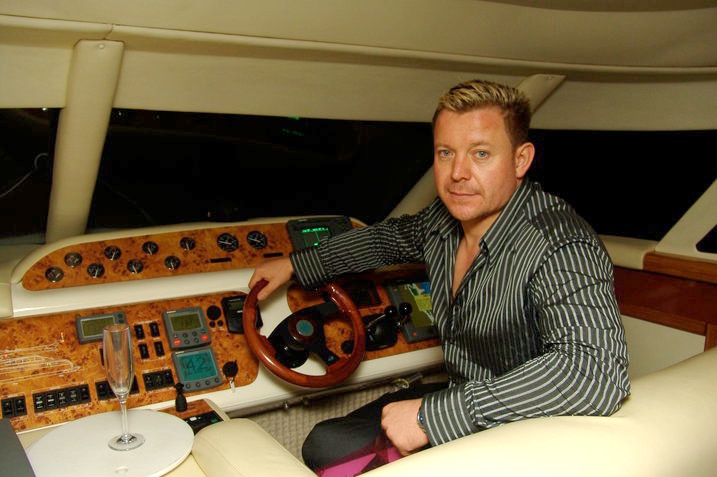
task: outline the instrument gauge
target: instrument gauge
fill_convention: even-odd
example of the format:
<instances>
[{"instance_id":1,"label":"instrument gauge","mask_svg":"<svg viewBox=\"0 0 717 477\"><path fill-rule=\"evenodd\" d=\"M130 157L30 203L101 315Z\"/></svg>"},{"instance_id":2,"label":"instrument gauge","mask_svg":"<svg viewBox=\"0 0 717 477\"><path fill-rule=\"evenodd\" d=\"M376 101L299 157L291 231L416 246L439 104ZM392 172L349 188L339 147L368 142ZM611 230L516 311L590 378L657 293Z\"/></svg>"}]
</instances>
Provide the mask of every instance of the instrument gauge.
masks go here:
<instances>
[{"instance_id":1,"label":"instrument gauge","mask_svg":"<svg viewBox=\"0 0 717 477\"><path fill-rule=\"evenodd\" d=\"M217 240L217 244L221 250L227 252L231 252L235 251L238 247L238 242L237 238L233 235L229 233L223 233L218 236Z\"/></svg>"},{"instance_id":2,"label":"instrument gauge","mask_svg":"<svg viewBox=\"0 0 717 477\"><path fill-rule=\"evenodd\" d=\"M143 271L144 265L142 261L138 259L130 259L127 265L128 272L129 271L134 274L139 273Z\"/></svg>"},{"instance_id":3,"label":"instrument gauge","mask_svg":"<svg viewBox=\"0 0 717 477\"><path fill-rule=\"evenodd\" d=\"M247 235L247 241L249 245L256 249L260 250L266 247L268 240L265 234L259 231L250 231Z\"/></svg>"},{"instance_id":4,"label":"instrument gauge","mask_svg":"<svg viewBox=\"0 0 717 477\"><path fill-rule=\"evenodd\" d=\"M45 273L45 276L48 281L55 283L60 281L64 277L64 273L62 269L58 267L53 266L48 268Z\"/></svg>"},{"instance_id":5,"label":"instrument gauge","mask_svg":"<svg viewBox=\"0 0 717 477\"><path fill-rule=\"evenodd\" d=\"M151 241L147 241L142 244L142 250L145 254L149 255L153 255L157 253L159 249L159 247L155 242Z\"/></svg>"},{"instance_id":6,"label":"instrument gauge","mask_svg":"<svg viewBox=\"0 0 717 477\"><path fill-rule=\"evenodd\" d=\"M194 239L190 237L182 237L180 240L180 245L183 249L188 251L194 249L196 245L196 243Z\"/></svg>"},{"instance_id":7,"label":"instrument gauge","mask_svg":"<svg viewBox=\"0 0 717 477\"><path fill-rule=\"evenodd\" d=\"M105 270L104 266L100 263L92 263L88 265L87 270L88 275L93 278L99 278L103 276L105 272Z\"/></svg>"},{"instance_id":8,"label":"instrument gauge","mask_svg":"<svg viewBox=\"0 0 717 477\"><path fill-rule=\"evenodd\" d=\"M111 246L107 246L104 250L104 255L110 260L115 260L119 259L122 253L119 247L118 247L114 245L109 245Z\"/></svg>"},{"instance_id":9,"label":"instrument gauge","mask_svg":"<svg viewBox=\"0 0 717 477\"><path fill-rule=\"evenodd\" d=\"M169 255L165 258L164 263L167 269L171 270L175 270L179 268L181 264L181 261L178 257Z\"/></svg>"},{"instance_id":10,"label":"instrument gauge","mask_svg":"<svg viewBox=\"0 0 717 477\"><path fill-rule=\"evenodd\" d=\"M70 267L74 268L78 266L82 263L82 257L79 253L75 252L70 252L65 255L64 260L65 264Z\"/></svg>"}]
</instances>

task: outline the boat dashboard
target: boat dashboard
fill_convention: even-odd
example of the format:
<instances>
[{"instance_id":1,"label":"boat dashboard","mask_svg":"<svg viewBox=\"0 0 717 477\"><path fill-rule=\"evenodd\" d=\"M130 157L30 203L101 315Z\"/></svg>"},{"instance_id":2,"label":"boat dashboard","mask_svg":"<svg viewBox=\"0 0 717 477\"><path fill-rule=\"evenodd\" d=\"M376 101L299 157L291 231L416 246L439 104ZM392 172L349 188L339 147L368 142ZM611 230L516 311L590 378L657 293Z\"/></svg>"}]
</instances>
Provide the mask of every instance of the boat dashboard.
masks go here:
<instances>
[{"instance_id":1,"label":"boat dashboard","mask_svg":"<svg viewBox=\"0 0 717 477\"><path fill-rule=\"evenodd\" d=\"M3 417L9 419L16 431L32 430L119 408L106 379L103 366L102 328L111 323L128 323L132 331L135 381L127 404L132 408L164 409L188 401L208 399L224 412L248 413L261 408L277 407L296 398L324 391L285 380L265 367L248 344L243 317L252 269L264 259L289 255L295 249L313 245L323 237L365 225L349 217L325 216L258 220L232 223L199 223L83 235L41 246L14 266L10 282L11 317L0 319L0 392ZM410 264L343 277L336 282L349 296L365 325L366 349L358 368L335 388L390 380L419 370L441 367L442 356L430 317L430 290L422 266ZM278 360L288 368L309 376L327 374L327 358L296 347L290 342L291 319L312 309L332 360L343 360L352 353L355 329L331 304L324 290L305 290L292 281L257 306L255 322L258 331L273 345Z\"/></svg>"}]
</instances>

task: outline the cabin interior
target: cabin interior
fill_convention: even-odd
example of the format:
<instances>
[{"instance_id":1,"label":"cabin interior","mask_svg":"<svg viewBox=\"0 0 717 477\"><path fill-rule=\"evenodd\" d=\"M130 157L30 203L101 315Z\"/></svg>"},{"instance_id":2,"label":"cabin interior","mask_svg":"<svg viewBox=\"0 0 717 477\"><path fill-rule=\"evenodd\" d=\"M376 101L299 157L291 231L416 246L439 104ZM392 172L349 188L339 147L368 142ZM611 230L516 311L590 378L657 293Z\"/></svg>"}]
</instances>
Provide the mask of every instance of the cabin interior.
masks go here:
<instances>
[{"instance_id":1,"label":"cabin interior","mask_svg":"<svg viewBox=\"0 0 717 477\"><path fill-rule=\"evenodd\" d=\"M342 359L354 356L349 340L388 308L412 300L413 307L385 337L372 328L355 370L335 374L316 355L284 354L278 373L244 324L261 321L261 337L286 328L286 317L324 302L322 291L305 291L292 282L247 314L248 281L257 263L313 244L318 238L421 209L433 198L431 119L439 94L460 81L479 77L516 86L530 96L538 158L530 176L574 205L602 237L615 267L616 291L628 340L633 393L617 415L607 418L563 417L512 423L372 469L367 475L423 475L428 472L557 475L600 475L716 475L717 460L710 448L717 435L717 351L717 254L717 4L711 0L393 0L335 1L279 0L32 1L0 0L0 394L4 432L0 452L10 452L16 435L21 451L36 475L97 475L95 465L107 465L108 474L190 476L314 475L301 463L300 444L314 422L340 415L410 380L442 380L442 352L422 303L406 291L426 281L421 265L391 267L339 279L358 309L359 318L326 320L326 345ZM191 437L180 445L158 445L152 428L144 452L171 453L158 468L92 458L91 443L51 448L58 434L75 437L73 425L120 409L103 374L101 326L124 321L133 329L135 383L128 402L131 410L176 416L190 425ZM187 343L177 338L186 329L201 337ZM278 331L266 342L282 343Z\"/></svg>"}]
</instances>

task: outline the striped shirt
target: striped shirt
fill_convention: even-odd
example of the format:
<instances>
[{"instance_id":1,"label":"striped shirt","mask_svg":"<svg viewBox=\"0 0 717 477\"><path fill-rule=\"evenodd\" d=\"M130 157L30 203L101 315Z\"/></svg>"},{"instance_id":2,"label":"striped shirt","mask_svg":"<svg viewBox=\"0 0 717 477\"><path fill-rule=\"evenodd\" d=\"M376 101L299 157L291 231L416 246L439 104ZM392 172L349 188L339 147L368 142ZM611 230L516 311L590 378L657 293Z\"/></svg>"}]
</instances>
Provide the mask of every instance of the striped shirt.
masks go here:
<instances>
[{"instance_id":1,"label":"striped shirt","mask_svg":"<svg viewBox=\"0 0 717 477\"><path fill-rule=\"evenodd\" d=\"M481 241L481 249L453 297L451 289L455 256L463 230L438 198L416 215L406 215L325 239L316 247L292 253L291 258L299 283L312 289L339 275L401 263L424 262L431 284L433 311L441 341L450 386L423 398L422 411L429 440L433 446L504 423L527 418L558 415L609 415L616 411L630 390L627 348L615 295L612 263L597 234L566 202L543 191L539 184L524 180Z\"/></svg>"}]
</instances>

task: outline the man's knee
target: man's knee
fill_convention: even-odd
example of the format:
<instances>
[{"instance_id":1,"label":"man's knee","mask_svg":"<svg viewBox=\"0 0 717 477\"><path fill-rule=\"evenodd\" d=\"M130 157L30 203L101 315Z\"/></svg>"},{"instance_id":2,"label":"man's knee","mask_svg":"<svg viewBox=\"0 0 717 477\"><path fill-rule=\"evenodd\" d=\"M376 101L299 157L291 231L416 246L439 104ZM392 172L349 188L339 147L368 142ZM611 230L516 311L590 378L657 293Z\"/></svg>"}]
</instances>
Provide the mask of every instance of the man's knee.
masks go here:
<instances>
[{"instance_id":1,"label":"man's knee","mask_svg":"<svg viewBox=\"0 0 717 477\"><path fill-rule=\"evenodd\" d=\"M364 448L371 445L376 436L376 431L374 426L361 419L353 419L349 417L341 417L320 422L314 426L307 436L302 447L302 457L306 465L313 470L323 468Z\"/></svg>"}]
</instances>

